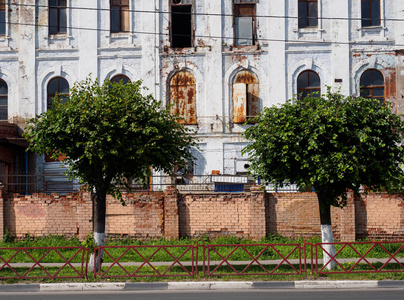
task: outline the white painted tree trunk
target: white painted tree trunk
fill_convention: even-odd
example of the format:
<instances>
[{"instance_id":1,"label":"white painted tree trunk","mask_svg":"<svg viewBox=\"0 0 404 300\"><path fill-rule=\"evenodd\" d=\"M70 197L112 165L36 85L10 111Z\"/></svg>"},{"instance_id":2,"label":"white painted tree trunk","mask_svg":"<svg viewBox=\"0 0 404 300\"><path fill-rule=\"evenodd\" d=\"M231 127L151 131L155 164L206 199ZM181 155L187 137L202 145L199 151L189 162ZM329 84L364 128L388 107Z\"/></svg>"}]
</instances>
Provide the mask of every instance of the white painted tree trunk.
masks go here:
<instances>
[{"instance_id":1,"label":"white painted tree trunk","mask_svg":"<svg viewBox=\"0 0 404 300\"><path fill-rule=\"evenodd\" d=\"M330 261L331 259L330 255L334 256L335 254L335 245L325 244L327 245L323 245L323 249L326 251L323 251L323 264L326 265L326 269L329 270L335 269L336 265L335 261ZM322 241L324 243L333 243L334 241L333 236L332 225L321 225ZM330 254L328 256L327 252Z\"/></svg>"},{"instance_id":2,"label":"white painted tree trunk","mask_svg":"<svg viewBox=\"0 0 404 300\"><path fill-rule=\"evenodd\" d=\"M101 251L99 260L98 255L96 258L93 252L90 257L89 264L88 268L90 272L94 272L94 268L98 271L101 267L103 255L103 251ZM105 242L105 232L103 233L94 232L94 242L96 247L99 246L103 246Z\"/></svg>"}]
</instances>

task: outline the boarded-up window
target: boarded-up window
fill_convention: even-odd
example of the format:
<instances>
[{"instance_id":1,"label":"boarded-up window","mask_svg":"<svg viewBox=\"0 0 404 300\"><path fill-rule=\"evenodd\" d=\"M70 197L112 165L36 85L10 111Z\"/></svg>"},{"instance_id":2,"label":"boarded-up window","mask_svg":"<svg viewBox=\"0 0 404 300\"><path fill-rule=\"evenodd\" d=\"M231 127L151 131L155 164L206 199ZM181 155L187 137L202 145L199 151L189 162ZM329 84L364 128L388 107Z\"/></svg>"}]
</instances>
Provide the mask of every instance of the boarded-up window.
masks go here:
<instances>
[{"instance_id":1,"label":"boarded-up window","mask_svg":"<svg viewBox=\"0 0 404 300\"><path fill-rule=\"evenodd\" d=\"M121 32L129 32L129 0L111 0L110 13L110 29L112 33Z\"/></svg>"},{"instance_id":2,"label":"boarded-up window","mask_svg":"<svg viewBox=\"0 0 404 300\"><path fill-rule=\"evenodd\" d=\"M377 100L381 103L385 102L384 101L384 79L382 73L375 69L371 69L364 72L360 79L360 95L363 97Z\"/></svg>"},{"instance_id":3,"label":"boarded-up window","mask_svg":"<svg viewBox=\"0 0 404 300\"><path fill-rule=\"evenodd\" d=\"M314 98L320 97L321 91L320 78L316 72L310 70L306 70L299 75L297 81L297 87L298 99L302 99L309 95Z\"/></svg>"},{"instance_id":4,"label":"boarded-up window","mask_svg":"<svg viewBox=\"0 0 404 300\"><path fill-rule=\"evenodd\" d=\"M255 75L249 71L244 70L237 74L233 84L233 123L243 123L248 120L248 121L252 122L252 119L260 113L259 87L259 83Z\"/></svg>"},{"instance_id":5,"label":"boarded-up window","mask_svg":"<svg viewBox=\"0 0 404 300\"><path fill-rule=\"evenodd\" d=\"M234 37L235 35L234 44L235 46L239 46L254 45L256 41L255 34L256 20L255 15L256 5L249 2L242 3L238 2L234 4Z\"/></svg>"},{"instance_id":6,"label":"boarded-up window","mask_svg":"<svg viewBox=\"0 0 404 300\"><path fill-rule=\"evenodd\" d=\"M186 124L197 124L196 99L196 87L195 80L193 76L190 72L184 71L180 71L173 76L170 82L170 95L171 113L178 114L184 118L179 122Z\"/></svg>"},{"instance_id":7,"label":"boarded-up window","mask_svg":"<svg viewBox=\"0 0 404 300\"><path fill-rule=\"evenodd\" d=\"M192 47L193 37L193 32L192 9L192 0L171 0L171 44L172 48L179 48Z\"/></svg>"}]
</instances>

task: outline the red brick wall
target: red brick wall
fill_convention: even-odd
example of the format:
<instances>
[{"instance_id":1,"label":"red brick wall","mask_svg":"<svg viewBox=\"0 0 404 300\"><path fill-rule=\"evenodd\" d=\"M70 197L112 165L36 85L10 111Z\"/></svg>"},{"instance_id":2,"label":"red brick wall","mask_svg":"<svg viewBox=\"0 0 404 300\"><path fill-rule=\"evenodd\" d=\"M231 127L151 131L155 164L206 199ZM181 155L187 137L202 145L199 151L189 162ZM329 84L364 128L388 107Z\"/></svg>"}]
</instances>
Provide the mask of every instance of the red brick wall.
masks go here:
<instances>
[{"instance_id":1,"label":"red brick wall","mask_svg":"<svg viewBox=\"0 0 404 300\"><path fill-rule=\"evenodd\" d=\"M82 239L89 234L92 228L91 222L92 216L91 202L88 194L84 194L74 193L76 194L61 195L53 194L49 195L45 194L36 194L27 196L15 195L7 195L4 200L4 227L8 229L12 235L18 238L24 237L28 233L32 236L58 235L77 236Z\"/></svg>"},{"instance_id":2,"label":"red brick wall","mask_svg":"<svg viewBox=\"0 0 404 300\"><path fill-rule=\"evenodd\" d=\"M220 235L231 235L258 239L270 233L276 233L290 237L302 236L307 237L320 235L319 213L317 199L315 193L273 193L265 194L253 187L250 193L212 194L179 194L175 188L169 188L165 192L124 194L125 206L111 197L107 197L106 235L129 236L141 238L158 237L177 238L181 236ZM0 189L0 238L6 227L14 237L23 237L28 233L32 236L41 236L53 234L61 234L69 236L78 236L81 240L92 231L92 205L89 193L77 193L65 195L56 195L36 194L28 196L20 195L7 195ZM344 209L332 208L332 219L335 238L343 240L353 240L357 238L396 238L404 239L404 195L368 194L356 199L350 194L348 198L348 204Z\"/></svg>"},{"instance_id":3,"label":"red brick wall","mask_svg":"<svg viewBox=\"0 0 404 300\"><path fill-rule=\"evenodd\" d=\"M118 236L123 237L127 236L140 238L159 237L164 237L164 229L163 225L164 219L164 194L162 193L153 193L149 194L145 193L127 194L123 194L125 205L124 207L119 200L117 200L110 196L107 197L106 226L106 236Z\"/></svg>"},{"instance_id":4,"label":"red brick wall","mask_svg":"<svg viewBox=\"0 0 404 300\"><path fill-rule=\"evenodd\" d=\"M387 239L393 238L404 239L404 194L398 194L390 195L383 193L371 193L367 195L361 195L361 199L356 199L355 204L356 232L356 238L358 239L362 238Z\"/></svg>"}]
</instances>

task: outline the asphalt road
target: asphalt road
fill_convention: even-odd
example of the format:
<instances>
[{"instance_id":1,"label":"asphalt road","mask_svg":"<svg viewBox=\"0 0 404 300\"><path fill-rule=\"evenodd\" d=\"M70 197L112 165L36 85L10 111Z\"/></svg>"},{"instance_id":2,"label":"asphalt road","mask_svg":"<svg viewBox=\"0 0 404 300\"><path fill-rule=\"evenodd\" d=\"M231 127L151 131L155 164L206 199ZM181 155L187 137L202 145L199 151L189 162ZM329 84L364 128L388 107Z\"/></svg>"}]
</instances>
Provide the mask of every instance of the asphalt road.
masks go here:
<instances>
[{"instance_id":1,"label":"asphalt road","mask_svg":"<svg viewBox=\"0 0 404 300\"><path fill-rule=\"evenodd\" d=\"M316 299L339 300L359 300L363 299L370 300L400 300L404 299L404 289L399 288L385 289L377 288L379 289L361 289L339 290L232 290L226 291L222 290L218 291L171 291L167 290L161 291L144 291L94 292L56 292L58 293L42 292L8 293L0 293L0 299L7 299L13 300L17 299L26 300L49 300L51 299L64 300L76 299L81 300L101 300L108 299L119 300L132 299L153 300L157 299L172 300L248 300L272 299L281 300L291 299L312 300Z\"/></svg>"}]
</instances>

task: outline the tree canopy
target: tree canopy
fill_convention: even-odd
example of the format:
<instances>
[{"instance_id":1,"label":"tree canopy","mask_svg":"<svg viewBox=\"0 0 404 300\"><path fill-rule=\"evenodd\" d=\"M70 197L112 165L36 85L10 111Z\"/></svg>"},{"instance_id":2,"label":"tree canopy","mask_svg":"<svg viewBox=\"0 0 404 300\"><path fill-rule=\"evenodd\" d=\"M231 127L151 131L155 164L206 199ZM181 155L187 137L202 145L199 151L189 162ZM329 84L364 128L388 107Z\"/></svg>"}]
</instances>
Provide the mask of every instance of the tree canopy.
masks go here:
<instances>
[{"instance_id":1,"label":"tree canopy","mask_svg":"<svg viewBox=\"0 0 404 300\"><path fill-rule=\"evenodd\" d=\"M401 143L403 136L404 123L391 110L391 106L387 104L382 105L377 101L360 97L348 97L328 91L325 95L318 97L309 97L299 100L290 100L281 105L265 108L258 118L258 124L248 129L244 135L251 142L243 151L249 155L251 162L251 170L265 182L281 186L286 183L295 184L303 188L314 188L318 196L322 197L321 206L341 206L345 204L348 189L358 194L362 186L391 191L398 185L403 174L402 165L404 161L404 153Z\"/></svg>"},{"instance_id":2,"label":"tree canopy","mask_svg":"<svg viewBox=\"0 0 404 300\"><path fill-rule=\"evenodd\" d=\"M30 149L38 152L52 153L52 157L56 158L62 153L66 158L66 162L70 167L71 175L77 177L91 188L103 189L109 194L115 194L119 191L119 187L131 178L144 178L150 174L150 165L155 169L170 173L176 165L183 165L192 158L189 147L195 144L189 131L178 122L179 117L172 114L150 95L143 96L141 82L118 83L106 81L100 86L97 81L87 80L75 84L66 103L61 103L60 99L55 99L52 109L45 112L35 118L31 119L24 135L30 143Z\"/></svg>"}]
</instances>

